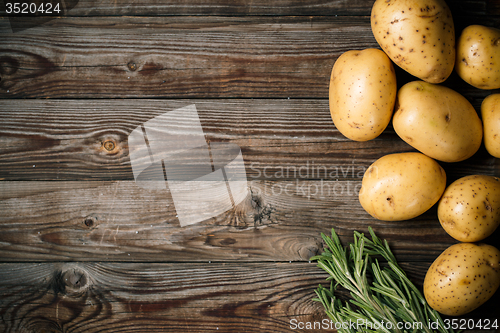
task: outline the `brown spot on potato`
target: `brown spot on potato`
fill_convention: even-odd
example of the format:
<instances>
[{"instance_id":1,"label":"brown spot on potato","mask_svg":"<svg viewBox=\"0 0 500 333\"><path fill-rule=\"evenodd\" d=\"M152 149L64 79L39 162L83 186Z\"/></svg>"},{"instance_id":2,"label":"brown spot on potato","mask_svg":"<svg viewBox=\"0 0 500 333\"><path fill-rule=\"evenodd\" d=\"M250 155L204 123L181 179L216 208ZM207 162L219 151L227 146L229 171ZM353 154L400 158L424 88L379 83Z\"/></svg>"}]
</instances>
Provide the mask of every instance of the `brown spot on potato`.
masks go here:
<instances>
[{"instance_id":1,"label":"brown spot on potato","mask_svg":"<svg viewBox=\"0 0 500 333\"><path fill-rule=\"evenodd\" d=\"M454 228L456 224L454 220L450 219L444 219L446 220L442 220L441 222L443 225L447 225L450 229L453 229Z\"/></svg>"},{"instance_id":2,"label":"brown spot on potato","mask_svg":"<svg viewBox=\"0 0 500 333\"><path fill-rule=\"evenodd\" d=\"M361 124L356 122L351 122L353 123L349 123L349 126L353 128L360 129L361 129L362 125Z\"/></svg>"},{"instance_id":3,"label":"brown spot on potato","mask_svg":"<svg viewBox=\"0 0 500 333\"><path fill-rule=\"evenodd\" d=\"M493 210L492 206L488 199L489 198L485 198L484 203L483 201L486 210L490 212L494 211Z\"/></svg>"},{"instance_id":4,"label":"brown spot on potato","mask_svg":"<svg viewBox=\"0 0 500 333\"><path fill-rule=\"evenodd\" d=\"M468 281L470 280L464 279L460 281L460 284L463 285L468 285L472 282Z\"/></svg>"},{"instance_id":5,"label":"brown spot on potato","mask_svg":"<svg viewBox=\"0 0 500 333\"><path fill-rule=\"evenodd\" d=\"M436 272L440 275L447 277L448 276L442 269L438 268L436 268Z\"/></svg>"}]
</instances>

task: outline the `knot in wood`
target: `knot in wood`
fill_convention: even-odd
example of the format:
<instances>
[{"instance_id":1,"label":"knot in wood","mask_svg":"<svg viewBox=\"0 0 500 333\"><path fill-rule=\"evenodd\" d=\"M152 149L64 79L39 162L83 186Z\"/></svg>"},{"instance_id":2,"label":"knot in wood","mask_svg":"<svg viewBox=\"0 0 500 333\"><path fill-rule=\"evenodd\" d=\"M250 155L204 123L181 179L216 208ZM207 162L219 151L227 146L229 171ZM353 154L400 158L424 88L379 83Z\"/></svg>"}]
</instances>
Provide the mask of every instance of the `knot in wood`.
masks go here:
<instances>
[{"instance_id":1,"label":"knot in wood","mask_svg":"<svg viewBox=\"0 0 500 333\"><path fill-rule=\"evenodd\" d=\"M250 187L250 195L251 203L253 210L253 219L255 224L262 224L265 222L269 223L272 222L272 217L274 210L270 204L266 204L263 197L258 193L254 193Z\"/></svg>"},{"instance_id":2,"label":"knot in wood","mask_svg":"<svg viewBox=\"0 0 500 333\"><path fill-rule=\"evenodd\" d=\"M317 246L311 245L307 245L309 246L304 246L299 249L298 253L299 257L303 260L308 260L312 257L320 253L319 249Z\"/></svg>"},{"instance_id":3,"label":"knot in wood","mask_svg":"<svg viewBox=\"0 0 500 333\"><path fill-rule=\"evenodd\" d=\"M133 62L129 62L127 65L128 69L131 71L135 71L137 69L137 65Z\"/></svg>"},{"instance_id":4,"label":"knot in wood","mask_svg":"<svg viewBox=\"0 0 500 333\"><path fill-rule=\"evenodd\" d=\"M5 75L12 75L17 72L20 66L20 64L18 60L14 58L7 56L2 56L4 57L0 57L0 74Z\"/></svg>"},{"instance_id":5,"label":"knot in wood","mask_svg":"<svg viewBox=\"0 0 500 333\"><path fill-rule=\"evenodd\" d=\"M29 332L50 333L58 333L63 332L62 328L54 321L48 318L37 318L37 321L33 320L26 326L29 326L29 330L25 331L24 329L22 332Z\"/></svg>"},{"instance_id":6,"label":"knot in wood","mask_svg":"<svg viewBox=\"0 0 500 333\"><path fill-rule=\"evenodd\" d=\"M59 276L57 280L58 286L59 291L67 295L76 297L84 294L87 290L89 286L89 278L87 273L80 268L74 267L76 268L70 268L62 271Z\"/></svg>"},{"instance_id":7,"label":"knot in wood","mask_svg":"<svg viewBox=\"0 0 500 333\"><path fill-rule=\"evenodd\" d=\"M115 149L116 145L114 141L110 140L106 140L103 144L103 147L108 151L113 151Z\"/></svg>"}]
</instances>

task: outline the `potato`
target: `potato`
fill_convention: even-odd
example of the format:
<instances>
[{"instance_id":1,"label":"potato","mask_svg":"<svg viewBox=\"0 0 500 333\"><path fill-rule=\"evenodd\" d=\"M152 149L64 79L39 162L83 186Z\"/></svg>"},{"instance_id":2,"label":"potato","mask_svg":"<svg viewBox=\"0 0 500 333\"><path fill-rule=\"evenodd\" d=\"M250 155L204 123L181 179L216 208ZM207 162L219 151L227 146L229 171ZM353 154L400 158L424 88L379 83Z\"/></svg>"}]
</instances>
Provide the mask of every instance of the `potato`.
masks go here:
<instances>
[{"instance_id":1,"label":"potato","mask_svg":"<svg viewBox=\"0 0 500 333\"><path fill-rule=\"evenodd\" d=\"M448 186L438 204L438 218L442 226L449 235L458 240L464 242L478 242L489 236L493 233L500 223L500 179L496 177L484 175L470 175L459 179Z\"/></svg>"},{"instance_id":2,"label":"potato","mask_svg":"<svg viewBox=\"0 0 500 333\"><path fill-rule=\"evenodd\" d=\"M332 120L339 131L349 139L357 141L365 141L370 140L380 135L389 123L391 119L397 91L395 72L392 63L382 50L374 49L366 49L364 50L353 50L343 53L336 61L332 70L329 91L329 101Z\"/></svg>"},{"instance_id":3,"label":"potato","mask_svg":"<svg viewBox=\"0 0 500 333\"><path fill-rule=\"evenodd\" d=\"M500 251L493 246L484 244L464 243L459 243L449 247L433 262L426 274L423 287L424 295L429 305L437 311L445 315L456 316L468 313L477 308L485 302L493 295L500 285Z\"/></svg>"},{"instance_id":4,"label":"potato","mask_svg":"<svg viewBox=\"0 0 500 333\"><path fill-rule=\"evenodd\" d=\"M473 86L480 89L496 89L500 88L500 30L495 28L487 27L479 25L472 25L465 28L458 39L457 46L456 71L461 78Z\"/></svg>"},{"instance_id":5,"label":"potato","mask_svg":"<svg viewBox=\"0 0 500 333\"><path fill-rule=\"evenodd\" d=\"M376 0L371 10L371 26L373 34L379 45L396 64L404 70L422 80L432 83L439 83L445 81L453 71L455 60L455 30L451 12L444 0Z\"/></svg>"},{"instance_id":6,"label":"potato","mask_svg":"<svg viewBox=\"0 0 500 333\"><path fill-rule=\"evenodd\" d=\"M369 214L378 219L389 221L410 219L422 214L434 205L440 198L446 187L446 174L442 167L434 160L420 153L414 152L398 153L386 155L374 162L365 172L359 194L359 200L362 206Z\"/></svg>"},{"instance_id":7,"label":"potato","mask_svg":"<svg viewBox=\"0 0 500 333\"><path fill-rule=\"evenodd\" d=\"M421 152L435 159L446 162L456 162L464 160L475 154L480 147L482 140L482 123L475 109L466 98L449 88L420 81L414 81L406 84L398 90L397 100L393 120L393 126L396 133L407 143Z\"/></svg>"},{"instance_id":8,"label":"potato","mask_svg":"<svg viewBox=\"0 0 500 333\"><path fill-rule=\"evenodd\" d=\"M483 122L484 140L484 144L487 151L493 156L500 159L500 93L496 94L492 94L484 99L481 105L481 113Z\"/></svg>"}]
</instances>

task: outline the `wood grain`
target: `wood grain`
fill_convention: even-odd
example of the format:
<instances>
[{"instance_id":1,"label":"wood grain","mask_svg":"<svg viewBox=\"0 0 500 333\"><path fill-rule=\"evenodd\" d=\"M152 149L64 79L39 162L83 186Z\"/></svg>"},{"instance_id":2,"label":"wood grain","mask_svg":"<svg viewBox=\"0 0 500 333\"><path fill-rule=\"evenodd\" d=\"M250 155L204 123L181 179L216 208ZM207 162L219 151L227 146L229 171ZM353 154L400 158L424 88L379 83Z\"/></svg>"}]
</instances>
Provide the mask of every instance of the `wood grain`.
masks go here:
<instances>
[{"instance_id":1,"label":"wood grain","mask_svg":"<svg viewBox=\"0 0 500 333\"><path fill-rule=\"evenodd\" d=\"M456 241L446 234L440 225L434 208L418 218L404 222L384 222L373 219L361 208L356 193L360 185L360 181L253 181L249 183L250 193L244 202L225 213L195 225L181 228L168 190L143 190L132 181L106 182L0 182L0 191L3 195L0 201L0 256L3 261L108 261L165 262L220 260L256 261L295 260L306 261L322 249L321 232L329 233L334 227L345 241L352 239L352 230L366 231L370 225L384 238L388 239L401 260L430 262L445 249ZM498 238L495 234L485 241L498 246Z\"/></svg>"},{"instance_id":2,"label":"wood grain","mask_svg":"<svg viewBox=\"0 0 500 333\"><path fill-rule=\"evenodd\" d=\"M328 16L343 15L347 16L370 15L371 10L374 0L358 0L354 1L342 0L333 1L313 0L306 1L296 0L276 0L271 2L262 0L247 1L243 0L221 1L199 0L194 1L182 0L170 0L166 1L156 0L149 0L145 2L132 2L124 0L81 0L73 7L74 0L65 0L66 6L72 9L63 13L68 16L162 16L185 15L216 15L239 16L256 16L260 15L279 16L306 16L315 15ZM498 3L494 0L456 0L447 2L454 15L496 15L500 13Z\"/></svg>"},{"instance_id":3,"label":"wood grain","mask_svg":"<svg viewBox=\"0 0 500 333\"><path fill-rule=\"evenodd\" d=\"M175 332L233 332L238 329L247 332L303 332L334 331L329 329L293 329L293 320L304 323L322 322L326 317L320 304L311 300L319 283L325 285L327 275L312 263L226 263L216 262L171 264L111 263L69 263L0 264L0 298L5 306L0 309L0 329L5 333L18 332L125 332L150 331ZM404 263L400 263L411 279L420 289L423 275L429 265L425 263ZM494 305L499 299L498 294L487 302L482 312L475 311L463 318L484 318L496 319ZM340 289L337 295L346 300L349 296Z\"/></svg>"},{"instance_id":4,"label":"wood grain","mask_svg":"<svg viewBox=\"0 0 500 333\"><path fill-rule=\"evenodd\" d=\"M241 148L248 178L252 180L293 180L297 178L315 180L360 180L365 169L379 157L387 154L414 150L397 136L390 125L378 139L366 142L355 142L347 139L337 131L331 120L327 100L279 100L275 99L253 100L147 100L4 100L0 108L0 179L8 180L134 180L128 152L128 136L137 126L163 113L192 104L196 105L205 136L208 142L229 142L237 144ZM442 163L450 181L472 173L500 176L500 161L490 156L483 146L473 158L459 163ZM476 98L473 103L478 104L483 100Z\"/></svg>"},{"instance_id":5,"label":"wood grain","mask_svg":"<svg viewBox=\"0 0 500 333\"><path fill-rule=\"evenodd\" d=\"M391 126L376 140L361 143L348 140L333 127L328 108L328 88L331 69L337 57L345 51L378 46L371 32L369 17L373 0L336 1L262 0L151 0L138 2L121 0L81 0L74 8L36 28L13 33L7 17L0 12L0 250L0 332L322 332L326 330L291 330L289 321L318 322L326 317L321 306L312 300L317 284L325 284L326 274L308 260L324 248L320 235L335 228L343 242L351 241L353 230L366 232L369 225L388 242L412 280L420 287L427 269L440 252L455 242L439 225L435 206L418 218L403 222L384 222L373 219L361 207L356 196L364 170L381 155L414 150L396 136ZM250 195L233 209L195 225L180 227L170 191L143 190L134 182L127 139L132 130L161 113L195 103L208 143L231 142L242 148ZM496 0L448 0L458 33L469 24L500 26L500 6ZM472 173L500 176L500 163L482 147L476 155L462 163L442 164L450 181ZM463 94L478 111L483 98L500 90L482 91L468 86L454 72L444 84ZM498 291L492 299L465 318L500 319ZM415 79L396 67L398 86ZM500 247L500 229L484 242ZM345 299L348 295L342 289L338 294ZM64 0L66 7L77 1Z\"/></svg>"},{"instance_id":6,"label":"wood grain","mask_svg":"<svg viewBox=\"0 0 500 333\"><path fill-rule=\"evenodd\" d=\"M2 332L28 332L32 330L54 332L131 332L135 331L196 332L229 332L243 329L247 332L289 332L289 319L311 320L320 316L320 305L312 301L317 284L324 281L325 275L311 264L300 263L238 264L219 263L191 264L135 264L66 263L52 264L1 265L0 297L6 306L0 312Z\"/></svg>"},{"instance_id":7,"label":"wood grain","mask_svg":"<svg viewBox=\"0 0 500 333\"><path fill-rule=\"evenodd\" d=\"M80 98L161 97L286 97L318 97L326 91L329 74L335 57L344 51L358 47L376 47L367 18L290 17L255 18L194 16L169 18L141 17L100 18L74 17L51 21L37 29L4 35L0 41L2 56L10 61L10 73L1 79L0 98L25 97L70 97L76 95Z\"/></svg>"},{"instance_id":8,"label":"wood grain","mask_svg":"<svg viewBox=\"0 0 500 333\"><path fill-rule=\"evenodd\" d=\"M111 98L323 98L327 98L330 73L335 59L346 50L378 47L371 31L369 17L280 16L266 17L179 16L166 19L159 17L68 17L51 21L39 27L15 33L8 33L8 21L0 20L0 73L0 98ZM499 18L484 19L485 24L499 25ZM469 89L473 94L478 89Z\"/></svg>"}]
</instances>

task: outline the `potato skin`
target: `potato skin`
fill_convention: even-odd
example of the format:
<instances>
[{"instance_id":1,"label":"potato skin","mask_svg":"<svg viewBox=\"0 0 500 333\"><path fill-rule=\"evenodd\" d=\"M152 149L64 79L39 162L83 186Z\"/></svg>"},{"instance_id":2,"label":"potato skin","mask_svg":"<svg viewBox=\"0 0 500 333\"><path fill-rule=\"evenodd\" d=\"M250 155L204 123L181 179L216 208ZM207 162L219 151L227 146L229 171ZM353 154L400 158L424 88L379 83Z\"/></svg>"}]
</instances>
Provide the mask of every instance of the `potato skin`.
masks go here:
<instances>
[{"instance_id":1,"label":"potato skin","mask_svg":"<svg viewBox=\"0 0 500 333\"><path fill-rule=\"evenodd\" d=\"M449 235L458 240L464 242L478 242L489 236L493 233L500 223L500 179L496 177L484 175L470 175L457 180L448 186L438 204L438 218L442 226Z\"/></svg>"},{"instance_id":2,"label":"potato skin","mask_svg":"<svg viewBox=\"0 0 500 333\"><path fill-rule=\"evenodd\" d=\"M473 86L480 89L496 89L500 88L500 30L495 28L478 25L472 25L465 28L462 32L457 43L457 48L456 71L461 78Z\"/></svg>"},{"instance_id":3,"label":"potato skin","mask_svg":"<svg viewBox=\"0 0 500 333\"><path fill-rule=\"evenodd\" d=\"M470 312L477 308L484 303L493 295L500 285L500 251L493 246L485 244L465 243L459 243L451 246L442 253L432 264L426 274L424 281L423 289L426 300L431 307L442 314L452 316L459 316Z\"/></svg>"},{"instance_id":4,"label":"potato skin","mask_svg":"<svg viewBox=\"0 0 500 333\"><path fill-rule=\"evenodd\" d=\"M492 94L486 97L483 101L481 105L481 114L483 122L484 142L485 147L489 153L496 158L500 158L500 93Z\"/></svg>"},{"instance_id":5,"label":"potato skin","mask_svg":"<svg viewBox=\"0 0 500 333\"><path fill-rule=\"evenodd\" d=\"M357 141L365 141L373 139L380 135L390 122L394 107L397 90L396 79L394 68L390 60L384 52L378 49L367 49L363 50L353 50L343 53L336 61L332 70L329 91L329 103L332 120L339 131L349 139Z\"/></svg>"},{"instance_id":6,"label":"potato skin","mask_svg":"<svg viewBox=\"0 0 500 333\"><path fill-rule=\"evenodd\" d=\"M481 120L471 103L463 96L449 88L420 81L414 81L406 84L398 90L397 100L393 120L393 126L395 131L403 140L416 149L432 158L445 162L458 162L466 159L475 154L481 145L483 132Z\"/></svg>"},{"instance_id":7,"label":"potato skin","mask_svg":"<svg viewBox=\"0 0 500 333\"><path fill-rule=\"evenodd\" d=\"M446 175L444 169L434 160L420 153L414 152L407 153L396 153L383 156L373 163L366 171L362 180L362 185L359 195L359 200L363 208L372 216L380 220L390 221L411 219L422 214L434 205L440 198L446 187Z\"/></svg>"},{"instance_id":8,"label":"potato skin","mask_svg":"<svg viewBox=\"0 0 500 333\"><path fill-rule=\"evenodd\" d=\"M401 68L420 79L432 83L440 83L446 80L452 72L454 67L456 54L455 49L455 30L451 12L444 0L376 0L371 10L371 26L373 34L378 43L391 59Z\"/></svg>"}]
</instances>

